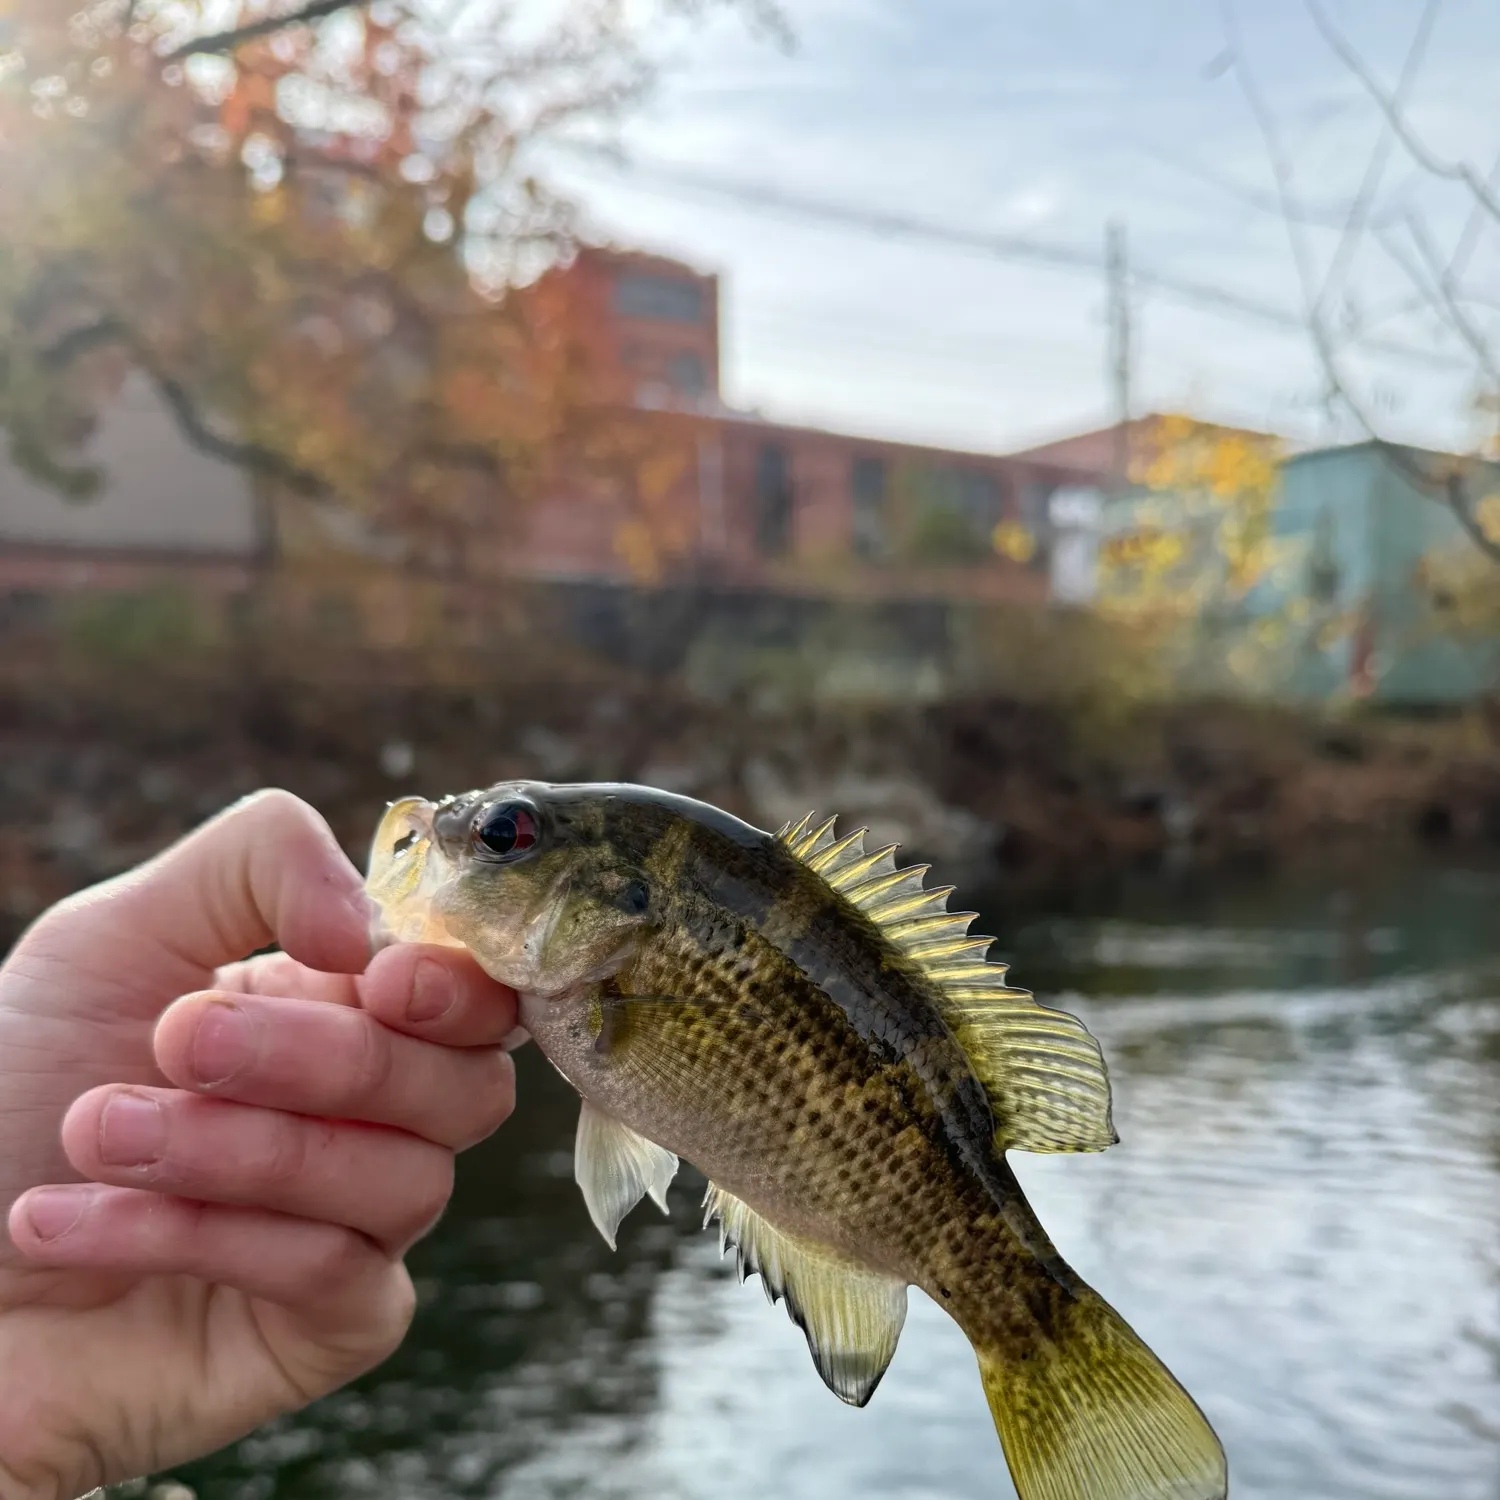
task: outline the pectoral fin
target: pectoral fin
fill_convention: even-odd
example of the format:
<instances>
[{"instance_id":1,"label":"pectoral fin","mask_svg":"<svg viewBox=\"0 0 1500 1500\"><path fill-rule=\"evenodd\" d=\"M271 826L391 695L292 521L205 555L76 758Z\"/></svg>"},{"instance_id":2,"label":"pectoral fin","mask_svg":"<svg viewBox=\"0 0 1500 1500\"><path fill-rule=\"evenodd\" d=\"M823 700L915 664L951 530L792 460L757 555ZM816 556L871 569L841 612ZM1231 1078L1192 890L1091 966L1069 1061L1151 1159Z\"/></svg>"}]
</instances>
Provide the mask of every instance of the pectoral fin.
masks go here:
<instances>
[{"instance_id":1,"label":"pectoral fin","mask_svg":"<svg viewBox=\"0 0 1500 1500\"><path fill-rule=\"evenodd\" d=\"M869 1401L894 1354L907 1309L906 1283L855 1263L826 1247L790 1235L776 1228L738 1199L710 1183L705 1200L705 1224L719 1219L723 1247L736 1247L741 1279L759 1272L771 1302L784 1298L790 1317L804 1330L816 1368L830 1389L843 1401L861 1407Z\"/></svg>"},{"instance_id":2,"label":"pectoral fin","mask_svg":"<svg viewBox=\"0 0 1500 1500\"><path fill-rule=\"evenodd\" d=\"M611 1248L615 1248L617 1230L624 1217L647 1195L666 1213L666 1192L679 1166L677 1156L645 1138L584 1099L575 1144L575 1175L593 1221Z\"/></svg>"}]
</instances>

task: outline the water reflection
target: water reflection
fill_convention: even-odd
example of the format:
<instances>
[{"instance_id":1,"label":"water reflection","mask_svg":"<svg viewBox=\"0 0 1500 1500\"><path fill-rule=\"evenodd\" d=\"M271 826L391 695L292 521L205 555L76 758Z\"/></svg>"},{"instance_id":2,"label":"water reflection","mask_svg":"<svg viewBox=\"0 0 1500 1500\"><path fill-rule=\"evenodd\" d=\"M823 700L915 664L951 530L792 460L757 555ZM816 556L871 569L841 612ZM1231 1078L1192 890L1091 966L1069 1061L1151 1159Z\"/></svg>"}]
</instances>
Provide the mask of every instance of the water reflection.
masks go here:
<instances>
[{"instance_id":1,"label":"water reflection","mask_svg":"<svg viewBox=\"0 0 1500 1500\"><path fill-rule=\"evenodd\" d=\"M1375 872L1352 884L1323 876L1225 884L1147 882L1113 893L1106 908L997 918L1019 979L1085 1014L1112 1062L1122 1146L1098 1158L1016 1158L1017 1168L1057 1243L1185 1379L1227 1441L1236 1496L1346 1500L1496 1500L1500 1488L1500 877L1467 871ZM845 1409L818 1383L796 1329L754 1289L737 1285L698 1226L696 1184L680 1182L671 1220L638 1209L613 1256L592 1231L570 1177L574 1100L538 1058L529 1058L519 1119L465 1163L453 1212L415 1260L425 1299L417 1329L399 1356L357 1388L181 1474L208 1500L609 1497L961 1500L1010 1494L970 1354L957 1330L917 1293L893 1370L866 1412Z\"/></svg>"}]
</instances>

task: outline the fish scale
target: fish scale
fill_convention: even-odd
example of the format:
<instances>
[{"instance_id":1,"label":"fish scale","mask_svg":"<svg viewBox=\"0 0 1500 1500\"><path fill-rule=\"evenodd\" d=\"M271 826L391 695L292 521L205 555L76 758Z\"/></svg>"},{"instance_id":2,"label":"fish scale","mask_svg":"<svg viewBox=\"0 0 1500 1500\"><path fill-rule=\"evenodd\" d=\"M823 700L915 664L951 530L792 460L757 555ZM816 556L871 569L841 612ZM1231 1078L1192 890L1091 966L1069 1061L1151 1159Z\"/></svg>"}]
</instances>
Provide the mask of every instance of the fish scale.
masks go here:
<instances>
[{"instance_id":1,"label":"fish scale","mask_svg":"<svg viewBox=\"0 0 1500 1500\"><path fill-rule=\"evenodd\" d=\"M433 803L394 803L376 834L368 885L393 935L463 944L492 975L520 991L523 1025L583 1100L574 1167L592 1219L612 1245L624 1216L646 1195L665 1207L667 1186L684 1158L707 1176L706 1216L804 1331L818 1374L843 1401L869 1402L897 1348L910 1284L923 1289L954 1318L974 1346L988 1402L1021 1500L1222 1500L1228 1485L1221 1447L1195 1403L1118 1315L1066 1265L1030 1208L1005 1157L1008 1150L1099 1151L1115 1143L1107 1073L1097 1043L1074 1017L1039 1004L985 957L991 940L968 933L973 914L947 911L948 888L925 885L926 866L898 868L893 849L865 850L864 835L807 818L773 836L685 797L628 785L513 782Z\"/></svg>"}]
</instances>

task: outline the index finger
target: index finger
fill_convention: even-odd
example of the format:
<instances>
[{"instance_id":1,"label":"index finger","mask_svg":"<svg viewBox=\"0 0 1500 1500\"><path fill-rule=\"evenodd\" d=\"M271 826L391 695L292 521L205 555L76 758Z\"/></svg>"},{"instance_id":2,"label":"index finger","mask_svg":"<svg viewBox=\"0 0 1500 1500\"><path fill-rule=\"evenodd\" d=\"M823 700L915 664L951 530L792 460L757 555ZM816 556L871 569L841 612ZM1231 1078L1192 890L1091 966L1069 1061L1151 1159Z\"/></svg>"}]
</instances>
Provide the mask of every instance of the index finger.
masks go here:
<instances>
[{"instance_id":1,"label":"index finger","mask_svg":"<svg viewBox=\"0 0 1500 1500\"><path fill-rule=\"evenodd\" d=\"M397 944L378 952L364 975L354 982L362 1007L390 1028L452 1047L496 1046L513 1037L518 1025L518 997L514 991L489 977L467 951L439 945Z\"/></svg>"},{"instance_id":2,"label":"index finger","mask_svg":"<svg viewBox=\"0 0 1500 1500\"><path fill-rule=\"evenodd\" d=\"M518 1000L514 991L490 978L467 951L445 945L397 944L380 951L362 976L320 972L283 954L260 955L216 970L213 988L260 996L301 998L363 1009L394 1030L454 1048L496 1046L513 1039L518 1022Z\"/></svg>"},{"instance_id":3,"label":"index finger","mask_svg":"<svg viewBox=\"0 0 1500 1500\"><path fill-rule=\"evenodd\" d=\"M362 972L370 957L369 908L360 877L318 812L289 792L268 789L231 806L137 870L88 892L79 902L123 927L132 939L153 943L191 968L208 973L273 943L314 969L349 974Z\"/></svg>"}]
</instances>

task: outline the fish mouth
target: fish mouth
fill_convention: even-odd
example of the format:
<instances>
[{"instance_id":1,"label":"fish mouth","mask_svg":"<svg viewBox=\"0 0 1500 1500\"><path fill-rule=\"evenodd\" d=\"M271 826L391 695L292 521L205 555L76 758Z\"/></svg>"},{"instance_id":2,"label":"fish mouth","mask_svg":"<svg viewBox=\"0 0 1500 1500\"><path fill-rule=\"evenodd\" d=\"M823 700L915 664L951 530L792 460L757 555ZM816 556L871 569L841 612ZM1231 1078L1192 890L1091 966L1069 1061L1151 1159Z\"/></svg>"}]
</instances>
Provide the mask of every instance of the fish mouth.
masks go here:
<instances>
[{"instance_id":1,"label":"fish mouth","mask_svg":"<svg viewBox=\"0 0 1500 1500\"><path fill-rule=\"evenodd\" d=\"M435 907L436 896L457 871L434 828L434 818L442 804L411 796L389 804L372 840L365 890L372 903L371 940L373 950L401 942L422 942L458 947L465 946L448 931Z\"/></svg>"}]
</instances>

